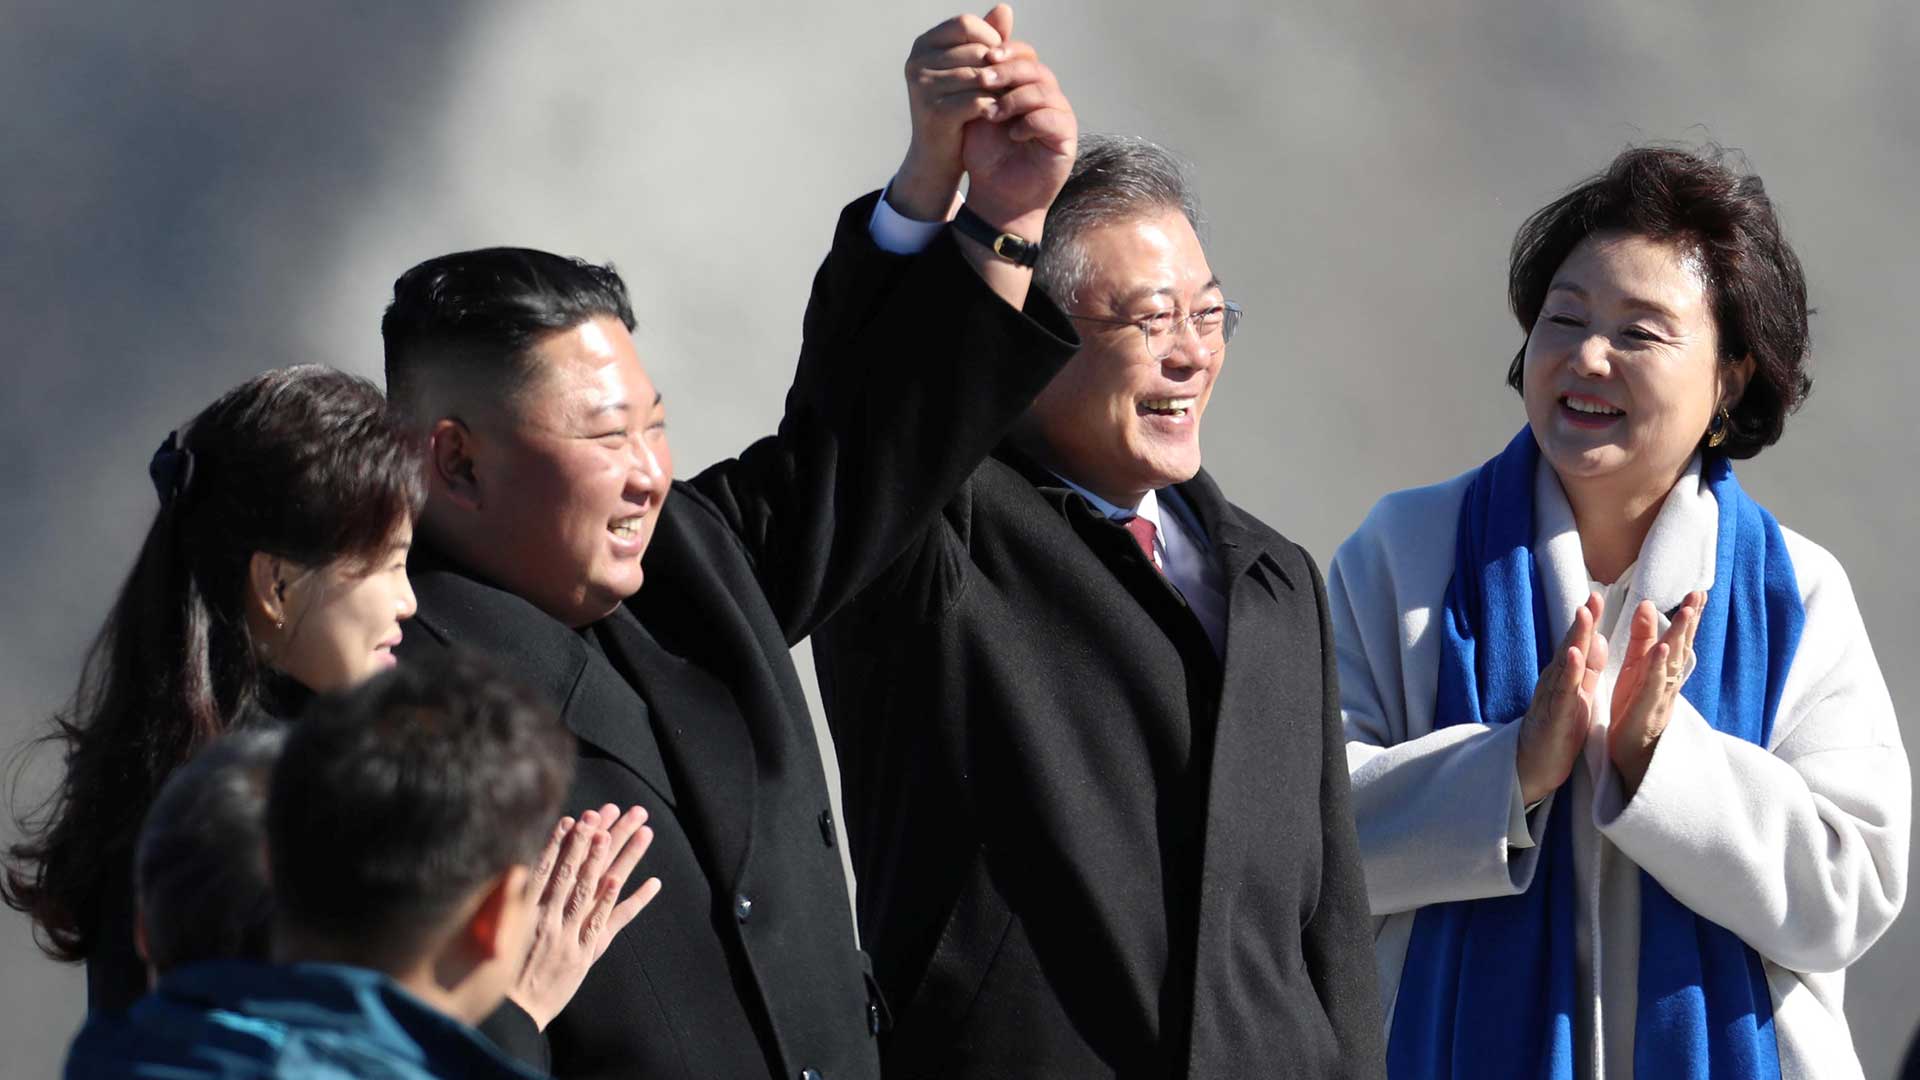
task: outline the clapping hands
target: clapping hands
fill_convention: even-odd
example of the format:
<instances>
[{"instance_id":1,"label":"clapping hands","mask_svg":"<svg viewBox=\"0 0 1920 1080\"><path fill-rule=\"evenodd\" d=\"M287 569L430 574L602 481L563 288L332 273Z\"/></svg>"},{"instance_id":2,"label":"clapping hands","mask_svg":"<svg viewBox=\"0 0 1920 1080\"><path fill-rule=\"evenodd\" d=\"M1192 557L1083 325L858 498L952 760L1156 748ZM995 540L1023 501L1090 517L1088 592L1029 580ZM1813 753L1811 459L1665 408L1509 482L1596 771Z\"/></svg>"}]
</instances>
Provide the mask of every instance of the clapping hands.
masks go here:
<instances>
[{"instance_id":1,"label":"clapping hands","mask_svg":"<svg viewBox=\"0 0 1920 1080\"><path fill-rule=\"evenodd\" d=\"M1653 752L1670 719L1674 702L1688 672L1694 638L1706 599L1706 593L1697 591L1687 595L1664 635L1658 633L1658 614L1652 603L1643 601L1634 612L1626 655L1612 697L1607 749L1621 780L1624 793L1630 798L1637 790L1651 762Z\"/></svg>"},{"instance_id":2,"label":"clapping hands","mask_svg":"<svg viewBox=\"0 0 1920 1080\"><path fill-rule=\"evenodd\" d=\"M1632 798L1644 777L1683 681L1706 595L1698 591L1688 594L1664 635L1658 632L1658 611L1645 600L1634 611L1627 650L1611 699L1606 744L1626 796ZM1595 593L1579 611L1558 655L1541 675L1519 736L1516 764L1523 800L1531 806L1559 787L1567 779L1597 718L1593 714L1599 677L1607 665L1607 642L1594 630L1604 610L1604 600Z\"/></svg>"},{"instance_id":3,"label":"clapping hands","mask_svg":"<svg viewBox=\"0 0 1920 1080\"><path fill-rule=\"evenodd\" d=\"M622 814L613 804L560 820L535 866L528 885L538 898L535 931L527 959L509 997L543 1030L574 996L589 969L604 953L611 941L661 890L659 878L648 878L623 901L619 898L626 881L650 845L653 835L644 809L635 805Z\"/></svg>"}]
</instances>

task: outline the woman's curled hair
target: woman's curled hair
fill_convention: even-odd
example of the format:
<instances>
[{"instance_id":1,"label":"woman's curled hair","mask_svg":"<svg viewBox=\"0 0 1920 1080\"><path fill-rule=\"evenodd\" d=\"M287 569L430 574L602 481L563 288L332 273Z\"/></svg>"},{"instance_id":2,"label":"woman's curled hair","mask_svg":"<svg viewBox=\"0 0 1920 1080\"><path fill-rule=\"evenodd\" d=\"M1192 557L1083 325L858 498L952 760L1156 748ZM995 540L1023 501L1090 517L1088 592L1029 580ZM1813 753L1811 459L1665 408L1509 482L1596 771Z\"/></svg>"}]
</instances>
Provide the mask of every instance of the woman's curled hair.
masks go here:
<instances>
[{"instance_id":1,"label":"woman's curled hair","mask_svg":"<svg viewBox=\"0 0 1920 1080\"><path fill-rule=\"evenodd\" d=\"M60 960L85 960L99 937L104 912L131 890L133 849L144 815L169 773L259 705L263 676L245 615L249 560L258 551L315 569L344 559L372 561L383 556L398 525L417 515L425 500L422 442L370 381L322 366L306 365L265 372L226 392L168 440L150 468L162 503L107 619L85 656L76 693L44 739L63 749L65 776L8 849L0 899L35 919L44 951Z\"/></svg>"},{"instance_id":2,"label":"woman's curled hair","mask_svg":"<svg viewBox=\"0 0 1920 1080\"><path fill-rule=\"evenodd\" d=\"M1812 387L1805 368L1809 345L1809 311L1802 265L1784 237L1771 202L1759 178L1730 168L1725 151L1711 146L1700 152L1662 147L1638 147L1622 152L1606 170L1528 217L1516 235L1510 257L1509 302L1523 332L1531 333L1557 270L1582 240L1600 233L1626 234L1679 245L1699 258L1723 363L1751 356L1755 369L1738 403L1731 408L1727 440L1715 451L1737 459L1750 458L1780 438L1787 416L1799 407ZM1520 387L1525 345L1510 366L1507 383L1517 391Z\"/></svg>"}]
</instances>

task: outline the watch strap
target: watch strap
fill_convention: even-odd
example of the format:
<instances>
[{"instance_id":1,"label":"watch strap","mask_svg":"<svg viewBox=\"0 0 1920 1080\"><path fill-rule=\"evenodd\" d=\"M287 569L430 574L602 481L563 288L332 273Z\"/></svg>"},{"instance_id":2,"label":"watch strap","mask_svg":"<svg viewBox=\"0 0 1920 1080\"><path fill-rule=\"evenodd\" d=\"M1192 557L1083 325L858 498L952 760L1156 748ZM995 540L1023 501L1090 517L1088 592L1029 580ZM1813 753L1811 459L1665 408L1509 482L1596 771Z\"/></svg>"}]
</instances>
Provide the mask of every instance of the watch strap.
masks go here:
<instances>
[{"instance_id":1,"label":"watch strap","mask_svg":"<svg viewBox=\"0 0 1920 1080\"><path fill-rule=\"evenodd\" d=\"M990 224L963 202L952 222L953 227L962 234L982 244L999 256L1020 266L1031 268L1037 263L1041 248L1039 243L1002 230Z\"/></svg>"}]
</instances>

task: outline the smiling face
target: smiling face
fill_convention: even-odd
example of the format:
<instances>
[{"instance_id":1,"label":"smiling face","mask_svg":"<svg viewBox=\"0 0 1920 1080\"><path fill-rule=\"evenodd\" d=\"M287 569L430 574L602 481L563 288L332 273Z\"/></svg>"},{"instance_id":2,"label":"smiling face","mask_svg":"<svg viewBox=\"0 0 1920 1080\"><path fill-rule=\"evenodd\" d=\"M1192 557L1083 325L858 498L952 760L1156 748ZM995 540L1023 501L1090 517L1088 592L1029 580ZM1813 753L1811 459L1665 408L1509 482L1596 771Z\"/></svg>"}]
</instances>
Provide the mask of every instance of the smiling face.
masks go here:
<instances>
[{"instance_id":1,"label":"smiling face","mask_svg":"<svg viewBox=\"0 0 1920 1080\"><path fill-rule=\"evenodd\" d=\"M1200 423L1224 359L1224 343L1204 343L1188 326L1176 325L1173 352L1163 360L1154 360L1136 323L1163 312L1184 316L1224 301L1192 225L1178 209L1169 209L1143 217L1087 229L1079 241L1092 272L1071 302L1086 343L1034 402L1025 423L1036 455L1051 469L1122 507L1134 507L1145 492L1188 480L1201 468ZM1130 325L1109 325L1092 319L1126 320Z\"/></svg>"},{"instance_id":2,"label":"smiling face","mask_svg":"<svg viewBox=\"0 0 1920 1080\"><path fill-rule=\"evenodd\" d=\"M405 569L412 538L412 522L401 522L383 553L372 560L347 557L318 568L290 570L276 587L281 600L283 625L275 626L266 639L271 665L319 694L349 688L394 665L393 649L402 639L401 623L413 615L417 604Z\"/></svg>"},{"instance_id":3,"label":"smiling face","mask_svg":"<svg viewBox=\"0 0 1920 1080\"><path fill-rule=\"evenodd\" d=\"M604 617L642 586L642 563L673 475L662 401L640 363L630 332L614 317L599 317L543 338L529 353L532 376L476 437L477 519L471 522L490 578L570 626L583 626Z\"/></svg>"},{"instance_id":4,"label":"smiling face","mask_svg":"<svg viewBox=\"0 0 1920 1080\"><path fill-rule=\"evenodd\" d=\"M1601 492L1632 506L1662 499L1695 451L1721 402L1735 403L1753 366L1750 358L1731 364L1720 362L1718 336L1700 263L1686 247L1634 235L1598 234L1579 243L1557 271L1525 348L1522 387L1528 419L1542 452L1571 495L1578 489Z\"/></svg>"}]
</instances>

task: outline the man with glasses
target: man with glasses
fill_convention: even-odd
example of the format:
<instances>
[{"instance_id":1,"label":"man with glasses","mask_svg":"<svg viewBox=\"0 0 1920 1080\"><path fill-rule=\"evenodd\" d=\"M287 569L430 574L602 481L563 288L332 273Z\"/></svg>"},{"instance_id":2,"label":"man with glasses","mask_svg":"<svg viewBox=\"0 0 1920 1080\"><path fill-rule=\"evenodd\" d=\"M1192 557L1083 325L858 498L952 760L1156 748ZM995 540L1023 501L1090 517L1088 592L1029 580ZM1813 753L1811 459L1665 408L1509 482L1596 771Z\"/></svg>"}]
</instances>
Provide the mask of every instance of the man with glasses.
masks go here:
<instances>
[{"instance_id":1,"label":"man with glasses","mask_svg":"<svg viewBox=\"0 0 1920 1080\"><path fill-rule=\"evenodd\" d=\"M893 568L814 636L821 685L841 756L862 934L897 1021L881 1052L889 1075L1096 1077L1379 1076L1384 1071L1367 902L1352 819L1325 593L1316 566L1304 551L1229 502L1202 468L1198 432L1240 315L1210 267L1196 233L1197 208L1176 160L1144 140L1083 136L1074 170L1048 213L1034 281L1076 322L1085 344ZM890 199L905 217L940 218L951 190L916 205Z\"/></svg>"}]
</instances>

